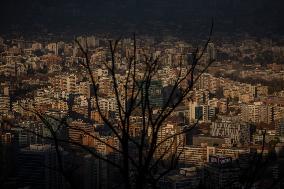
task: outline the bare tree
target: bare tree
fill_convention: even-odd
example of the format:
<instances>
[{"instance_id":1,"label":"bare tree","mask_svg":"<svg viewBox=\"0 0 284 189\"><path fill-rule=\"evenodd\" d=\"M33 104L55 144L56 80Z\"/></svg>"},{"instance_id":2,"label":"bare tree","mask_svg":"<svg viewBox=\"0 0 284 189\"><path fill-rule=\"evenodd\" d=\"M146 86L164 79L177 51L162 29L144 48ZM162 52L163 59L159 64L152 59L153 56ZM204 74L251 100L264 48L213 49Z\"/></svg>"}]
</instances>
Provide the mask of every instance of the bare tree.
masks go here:
<instances>
[{"instance_id":1,"label":"bare tree","mask_svg":"<svg viewBox=\"0 0 284 189\"><path fill-rule=\"evenodd\" d=\"M99 103L104 94L100 92L101 87L98 80L93 73L94 67L90 59L91 53L89 50L87 42L83 45L77 38L75 41L84 59L80 64L86 71L92 85L92 89L95 100L95 107L104 123L111 131L111 136L117 141L116 145L104 140L98 135L89 132L79 127L72 126L68 121L67 117L59 118L22 107L25 111L30 111L36 115L44 124L51 134L50 136L44 136L34 133L40 137L53 141L56 149L57 158L59 162L59 166L58 170L69 184L72 188L72 179L68 171L64 170L62 155L59 147L65 144L71 144L90 154L94 157L103 161L117 169L122 179L120 184L118 183L117 187L129 189L134 188L142 189L145 188L157 188L159 180L176 168L185 143L185 134L191 131L198 123L184 126L175 126L170 133L165 131L167 121L178 106L186 100L191 98L191 93L196 82L200 77L215 60L211 60L201 64L201 59L206 51L212 35L213 25L213 21L209 35L205 43L201 48L197 47L188 57L187 61L179 61L175 63L177 70L176 78L173 83L168 92L169 95L164 99L164 103L158 106L153 102L153 86L155 81L159 80L159 71L164 65L160 62L160 57L153 54L142 54L141 58L137 58L138 53L136 35L133 35L133 40L132 53L126 57L126 61L121 60L121 40L109 40L109 53L110 61L104 62L102 66L108 70L117 109L117 115L112 117L107 116ZM57 135L61 128L77 131L99 143L104 145L111 150L111 152L118 155L119 160L114 160L100 153L85 145L70 138L62 138ZM117 74L119 72L118 63L125 64L126 67L123 79L119 78ZM55 120L59 123L55 129L49 121L49 119ZM138 115L141 121L137 124L132 118ZM133 131L133 126L137 126L138 132Z\"/></svg>"},{"instance_id":2,"label":"bare tree","mask_svg":"<svg viewBox=\"0 0 284 189\"><path fill-rule=\"evenodd\" d=\"M169 117L178 105L180 105L186 98L190 97L190 93L199 77L204 73L214 60L211 60L202 67L197 70L201 59L204 54L211 39L213 24L212 24L209 37L202 49L196 48L192 54L190 59L185 63L181 61L177 64L178 73L175 81L174 81L169 95L162 106L157 108L151 104L151 89L153 81L157 79L158 70L162 67L158 57L154 57L154 55L144 54L143 59L137 60L137 42L135 33L133 37L133 51L132 56L127 57L125 78L123 82L117 77L118 69L117 64L119 60L120 40L109 41L110 56L111 61L102 64L109 72L118 110L118 116L113 119L107 118L99 104L100 94L100 87L98 82L93 75L93 73L87 41L84 45L75 39L76 44L78 45L85 59L81 64L87 71L90 77L96 102L96 108L104 122L111 130L113 135L118 139L120 148L118 149L113 146L109 146L120 155L123 161L118 166L123 176L123 188L145 188L151 186L155 188L160 178L167 174L176 167L180 154L177 149L185 144L182 135L190 131L196 124L180 128L173 133L163 137L160 136L165 122ZM138 109L142 120L139 127L140 133L134 136L131 133L131 127L134 123L130 120ZM136 151L136 156L132 156L132 151ZM162 172L158 171L162 166L164 168Z\"/></svg>"}]
</instances>

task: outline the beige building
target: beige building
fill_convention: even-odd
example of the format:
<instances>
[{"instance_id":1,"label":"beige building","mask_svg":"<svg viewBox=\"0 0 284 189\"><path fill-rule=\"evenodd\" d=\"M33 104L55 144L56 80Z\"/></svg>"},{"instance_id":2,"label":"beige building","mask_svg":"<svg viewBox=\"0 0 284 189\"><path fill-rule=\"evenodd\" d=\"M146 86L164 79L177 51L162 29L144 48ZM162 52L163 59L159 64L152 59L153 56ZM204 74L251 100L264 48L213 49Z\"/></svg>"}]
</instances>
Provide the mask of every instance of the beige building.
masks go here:
<instances>
[{"instance_id":1,"label":"beige building","mask_svg":"<svg viewBox=\"0 0 284 189\"><path fill-rule=\"evenodd\" d=\"M254 104L243 104L241 108L241 117L242 121L246 122L259 123L264 123L271 124L274 120L275 118L274 107L269 105L263 105L265 104L255 102Z\"/></svg>"},{"instance_id":2,"label":"beige building","mask_svg":"<svg viewBox=\"0 0 284 189\"><path fill-rule=\"evenodd\" d=\"M58 91L65 91L69 93L76 93L77 91L76 86L77 78L75 74L67 74L65 75L55 76L54 81L51 81L54 88Z\"/></svg>"},{"instance_id":3,"label":"beige building","mask_svg":"<svg viewBox=\"0 0 284 189\"><path fill-rule=\"evenodd\" d=\"M1 96L0 94L0 114L8 114L8 113L10 110L10 97L8 96Z\"/></svg>"}]
</instances>

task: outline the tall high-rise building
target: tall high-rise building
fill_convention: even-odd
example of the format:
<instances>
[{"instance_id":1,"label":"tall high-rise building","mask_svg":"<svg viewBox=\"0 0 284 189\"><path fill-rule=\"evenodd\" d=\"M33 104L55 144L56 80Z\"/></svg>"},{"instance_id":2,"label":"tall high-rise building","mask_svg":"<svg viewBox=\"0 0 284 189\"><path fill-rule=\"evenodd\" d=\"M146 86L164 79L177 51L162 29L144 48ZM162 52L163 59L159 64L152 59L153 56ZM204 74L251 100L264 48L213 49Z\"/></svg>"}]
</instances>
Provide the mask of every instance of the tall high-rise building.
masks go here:
<instances>
[{"instance_id":1,"label":"tall high-rise building","mask_svg":"<svg viewBox=\"0 0 284 189\"><path fill-rule=\"evenodd\" d=\"M50 51L54 53L56 55L58 55L58 44L56 43L49 43L46 48Z\"/></svg>"},{"instance_id":2,"label":"tall high-rise building","mask_svg":"<svg viewBox=\"0 0 284 189\"><path fill-rule=\"evenodd\" d=\"M77 90L78 93L83 95L89 99L90 97L91 90L90 85L91 84L87 81L85 82L80 82L77 88L78 92Z\"/></svg>"},{"instance_id":3,"label":"tall high-rise building","mask_svg":"<svg viewBox=\"0 0 284 189\"><path fill-rule=\"evenodd\" d=\"M234 189L240 188L240 181L239 183L240 175L240 168L233 164L232 159L233 158L222 156L210 156L209 158L209 162L204 168L204 173L203 182L206 187L206 188L215 189L221 189L225 188Z\"/></svg>"},{"instance_id":4,"label":"tall high-rise building","mask_svg":"<svg viewBox=\"0 0 284 189\"><path fill-rule=\"evenodd\" d=\"M210 127L210 133L212 136L216 136L228 138L229 140L228 142L232 144L232 145L243 144L249 144L250 140L250 125L246 123L237 122L227 121L216 121L218 122L213 122Z\"/></svg>"},{"instance_id":5,"label":"tall high-rise building","mask_svg":"<svg viewBox=\"0 0 284 189\"><path fill-rule=\"evenodd\" d=\"M279 122L279 135L283 137L284 137L284 117L280 119Z\"/></svg>"},{"instance_id":6,"label":"tall high-rise building","mask_svg":"<svg viewBox=\"0 0 284 189\"><path fill-rule=\"evenodd\" d=\"M98 46L99 42L96 38L95 36L81 36L77 38L78 41L83 48L89 47L87 48L94 48ZM79 47L77 43L74 44L75 47Z\"/></svg>"},{"instance_id":7,"label":"tall high-rise building","mask_svg":"<svg viewBox=\"0 0 284 189\"><path fill-rule=\"evenodd\" d=\"M186 146L184 147L179 147L178 151L182 153L181 154L179 160L180 165L189 166L203 166L206 161L207 161L206 158L207 154L206 147L200 146Z\"/></svg>"},{"instance_id":8,"label":"tall high-rise building","mask_svg":"<svg viewBox=\"0 0 284 189\"><path fill-rule=\"evenodd\" d=\"M189 116L188 114L189 118L189 122L191 123L195 123L196 119L198 119L198 116L196 115L197 111L196 112L197 103L192 101L189 101L188 105L189 107Z\"/></svg>"},{"instance_id":9,"label":"tall high-rise building","mask_svg":"<svg viewBox=\"0 0 284 189\"><path fill-rule=\"evenodd\" d=\"M196 123L197 119L200 122L206 122L204 123L211 122L212 118L214 118L216 114L216 109L215 107L204 104L199 104L196 102L189 101L189 122L192 123Z\"/></svg>"},{"instance_id":10,"label":"tall high-rise building","mask_svg":"<svg viewBox=\"0 0 284 189\"><path fill-rule=\"evenodd\" d=\"M86 134L87 133L92 133L94 130L92 126L92 125L86 123L81 120L75 120L70 123L68 129L68 134L69 140L76 143L81 144L83 143L83 138Z\"/></svg>"},{"instance_id":11,"label":"tall high-rise building","mask_svg":"<svg viewBox=\"0 0 284 189\"><path fill-rule=\"evenodd\" d=\"M10 97L8 96L2 96L0 93L0 114L8 114L8 113L10 110L11 109L10 104Z\"/></svg>"},{"instance_id":12,"label":"tall high-rise building","mask_svg":"<svg viewBox=\"0 0 284 189\"><path fill-rule=\"evenodd\" d=\"M61 176L58 171L56 171L58 167L58 163L55 148L50 145L33 144L26 148L21 149L18 156L18 172L17 170L18 187L29 187L35 189L55 189L64 188L63 186L64 184Z\"/></svg>"},{"instance_id":13,"label":"tall high-rise building","mask_svg":"<svg viewBox=\"0 0 284 189\"><path fill-rule=\"evenodd\" d=\"M100 180L100 171L104 171L99 169L101 160L93 158L91 155L85 155L83 161L82 171L83 187L85 189L98 188L102 188L99 186L102 186L102 181L104 180Z\"/></svg>"},{"instance_id":14,"label":"tall high-rise building","mask_svg":"<svg viewBox=\"0 0 284 189\"><path fill-rule=\"evenodd\" d=\"M252 104L243 104L241 108L241 117L242 121L246 122L259 123L265 123L269 124L273 122L275 118L274 111L274 107L269 105L265 105L260 103L256 103Z\"/></svg>"},{"instance_id":15,"label":"tall high-rise building","mask_svg":"<svg viewBox=\"0 0 284 189\"><path fill-rule=\"evenodd\" d=\"M157 138L158 138L157 141L158 144L162 142L162 143L156 152L157 157L159 157L164 153L166 153L164 157L165 157L165 159L169 156L177 152L178 147L183 146L185 143L185 136L184 134L180 134L178 135L176 134L181 132L183 128L180 125L167 123L168 124L164 124L160 129ZM151 132L153 131L149 131L149 136L151 136ZM172 137L168 139L169 136L175 136L173 137Z\"/></svg>"},{"instance_id":16,"label":"tall high-rise building","mask_svg":"<svg viewBox=\"0 0 284 189\"><path fill-rule=\"evenodd\" d=\"M216 49L214 43L208 43L207 50L208 61L212 61L216 59Z\"/></svg>"},{"instance_id":17,"label":"tall high-rise building","mask_svg":"<svg viewBox=\"0 0 284 189\"><path fill-rule=\"evenodd\" d=\"M74 74L66 74L64 75L56 76L52 84L58 91L64 91L68 93L76 93L77 91L76 84L77 80L77 76Z\"/></svg>"},{"instance_id":18,"label":"tall high-rise building","mask_svg":"<svg viewBox=\"0 0 284 189\"><path fill-rule=\"evenodd\" d=\"M220 156L210 156L209 158L209 162L204 168L203 182L206 187L206 188L213 189L222 189L226 188L231 189L237 189L241 188L240 185L239 179L240 175L240 168L234 165L231 158L230 157Z\"/></svg>"},{"instance_id":19,"label":"tall high-rise building","mask_svg":"<svg viewBox=\"0 0 284 189\"><path fill-rule=\"evenodd\" d=\"M163 102L162 89L163 88L162 83L160 80L152 80L149 88L149 97L150 105L154 106L161 107L163 106Z\"/></svg>"}]
</instances>

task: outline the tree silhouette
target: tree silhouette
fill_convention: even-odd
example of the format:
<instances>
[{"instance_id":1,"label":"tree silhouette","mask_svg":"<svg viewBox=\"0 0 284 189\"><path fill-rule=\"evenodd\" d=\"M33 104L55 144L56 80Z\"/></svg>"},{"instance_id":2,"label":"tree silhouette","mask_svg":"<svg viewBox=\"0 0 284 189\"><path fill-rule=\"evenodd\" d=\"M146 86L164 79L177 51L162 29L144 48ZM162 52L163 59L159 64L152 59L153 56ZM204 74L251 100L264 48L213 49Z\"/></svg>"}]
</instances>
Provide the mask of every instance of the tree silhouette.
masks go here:
<instances>
[{"instance_id":1,"label":"tree silhouette","mask_svg":"<svg viewBox=\"0 0 284 189\"><path fill-rule=\"evenodd\" d=\"M74 188L73 181L69 171L66 171L62 161L62 153L59 147L68 144L77 147L93 156L93 157L109 164L119 173L118 177L121 178L121 182L114 186L127 189L134 188L142 189L145 188L157 188L159 180L176 168L185 143L185 134L191 131L198 123L184 126L175 125L168 130L166 122L171 116L175 109L182 103L191 98L191 93L196 82L215 60L211 60L202 64L201 59L206 51L209 42L210 42L213 29L213 21L208 38L202 47L197 47L189 56L187 61L182 61L174 62L177 68L176 77L169 89L163 103L157 103L157 96L161 95L159 89L159 80L158 75L159 71L164 65L160 62L160 57L153 54L145 53L138 53L136 35L134 34L132 39L133 43L132 50L126 57L126 61L123 62L121 53L122 43L120 39L109 41L109 56L110 60L102 63L102 66L108 70L108 75L111 81L111 87L117 108L115 116L108 116L109 114L105 112L99 102L103 97L102 89L97 78L93 75L94 66L91 60L91 51L89 50L87 40L83 43L75 38L75 42L79 48L84 61L78 62L86 71L92 86L92 91L95 101L95 108L103 122L110 130L109 136L113 139L112 142L106 141L99 136L84 129L73 125L68 122L68 116L61 118L21 106L24 110L29 111L37 116L43 123L45 127L49 132L50 136L43 136L32 131L28 131L38 136L50 141L54 144L59 164L58 170L69 184L70 188ZM61 137L59 133L62 129L65 130L81 132L82 136L87 136L98 143L105 145L111 153L118 156L118 160L115 160L109 156L99 153L94 149L70 138ZM126 67L123 79L117 76L120 71L118 65L123 63ZM133 118L139 116L139 122L133 121ZM57 122L56 126L54 126L50 120Z\"/></svg>"},{"instance_id":2,"label":"tree silhouette","mask_svg":"<svg viewBox=\"0 0 284 189\"><path fill-rule=\"evenodd\" d=\"M212 34L213 24L212 25L209 37L202 49L197 48L192 54L191 61L185 63L181 61L177 64L178 72L177 77L172 86L170 92L163 105L159 107L152 103L153 92L152 91L153 84L157 79L157 75L159 70L162 66L159 61L159 57L147 54L143 54L143 60L138 61L137 56L137 47L135 33L133 37L133 51L132 56L127 57L125 81L121 81L117 76L118 69L117 64L120 50L119 47L121 45L120 40L109 41L110 54L111 60L104 64L108 71L112 80L112 87L118 107L118 117L112 120L107 118L103 112L99 104L100 94L100 87L97 80L93 76L90 59L90 55L87 42L83 45L77 40L75 40L84 56L86 61L80 64L88 71L93 88L94 95L96 100L96 108L103 120L111 130L113 135L118 139L120 146L119 150L111 145L112 149L120 154L122 159L121 165L116 165L120 169L123 176L123 188L144 188L150 185L154 188L157 187L158 181L165 175L175 168L178 162L181 152L178 152L178 148L184 146L184 139L179 138L184 134L190 131L196 124L177 129L174 133L161 138L161 132L165 126L165 122L178 105L180 105L189 95L192 90L194 85L199 78L207 69L211 65L214 60L207 62L198 72L197 70L201 59L206 50ZM139 130L139 134L134 136L131 132L132 123L131 118L135 113L138 108L141 119ZM136 156L131 155L133 150L136 151ZM163 168L165 170L160 172L159 168Z\"/></svg>"}]
</instances>

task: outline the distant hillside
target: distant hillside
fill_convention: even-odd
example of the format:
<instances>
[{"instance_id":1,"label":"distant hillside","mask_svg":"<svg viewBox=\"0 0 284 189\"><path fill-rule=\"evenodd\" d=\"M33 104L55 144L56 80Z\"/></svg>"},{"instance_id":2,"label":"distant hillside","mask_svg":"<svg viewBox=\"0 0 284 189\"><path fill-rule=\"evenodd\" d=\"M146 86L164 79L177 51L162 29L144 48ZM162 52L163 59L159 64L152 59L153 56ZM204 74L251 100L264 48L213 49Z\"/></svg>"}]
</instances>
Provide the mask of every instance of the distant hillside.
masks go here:
<instances>
[{"instance_id":1,"label":"distant hillside","mask_svg":"<svg viewBox=\"0 0 284 189\"><path fill-rule=\"evenodd\" d=\"M99 33L106 32L113 33L137 30L142 33L157 34L164 32L167 34L186 35L198 35L208 31L207 30L212 16L216 21L215 33L221 32L230 35L245 32L255 35L265 35L275 34L282 35L284 32L284 26L283 22L284 14L282 10L284 6L283 0L79 0L11 0L4 2L1 0L0 5L0 20L1 22L0 33L6 33L12 30L29 33L46 29L51 32L61 32L66 31L70 33Z\"/></svg>"}]
</instances>

